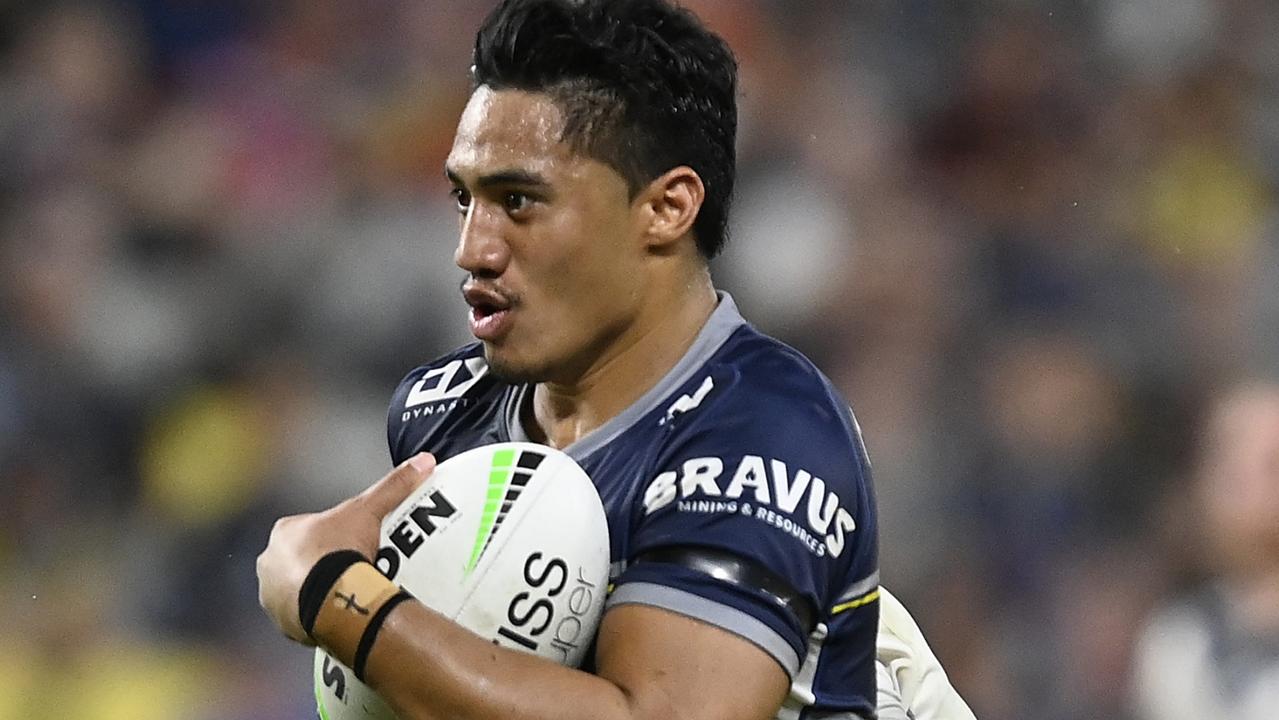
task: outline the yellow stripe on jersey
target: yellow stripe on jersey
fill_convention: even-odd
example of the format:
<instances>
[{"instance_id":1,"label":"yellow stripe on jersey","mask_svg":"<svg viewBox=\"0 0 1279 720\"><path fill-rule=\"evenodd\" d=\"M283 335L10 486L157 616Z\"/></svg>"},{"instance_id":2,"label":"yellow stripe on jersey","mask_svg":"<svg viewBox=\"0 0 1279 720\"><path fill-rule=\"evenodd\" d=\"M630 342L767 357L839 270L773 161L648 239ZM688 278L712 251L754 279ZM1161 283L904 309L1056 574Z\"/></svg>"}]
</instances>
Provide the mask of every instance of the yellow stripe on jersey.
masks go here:
<instances>
[{"instance_id":1,"label":"yellow stripe on jersey","mask_svg":"<svg viewBox=\"0 0 1279 720\"><path fill-rule=\"evenodd\" d=\"M877 588L870 592L853 600L837 605L830 611L832 615L868 604L879 599L881 591Z\"/></svg>"}]
</instances>

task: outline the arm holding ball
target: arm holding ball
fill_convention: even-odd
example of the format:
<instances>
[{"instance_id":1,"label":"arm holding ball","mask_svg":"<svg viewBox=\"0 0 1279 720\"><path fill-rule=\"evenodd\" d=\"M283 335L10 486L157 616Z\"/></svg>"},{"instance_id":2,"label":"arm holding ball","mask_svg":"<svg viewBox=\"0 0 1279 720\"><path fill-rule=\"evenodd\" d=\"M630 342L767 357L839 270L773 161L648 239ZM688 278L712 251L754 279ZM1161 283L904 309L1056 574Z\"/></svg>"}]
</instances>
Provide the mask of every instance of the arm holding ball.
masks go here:
<instances>
[{"instance_id":1,"label":"arm holding ball","mask_svg":"<svg viewBox=\"0 0 1279 720\"><path fill-rule=\"evenodd\" d=\"M392 582L379 578L368 561L338 551L352 551L367 559L376 553L382 519L412 493L434 469L434 459L423 453L401 465L363 493L321 513L287 517L276 523L266 549L258 558L260 600L267 613L289 638L307 645L319 645L344 662L359 665L362 676L405 720L457 718L619 718L772 718L788 688L787 674L768 654L740 636L674 613L640 605L623 605L608 611L601 622L596 657L596 675L565 667L545 659L495 645L413 599L403 599ZM302 607L308 598L323 597L318 611ZM315 612L311 633L306 632L303 615ZM322 592L314 587L335 580ZM347 563L343 569L325 563Z\"/></svg>"}]
</instances>

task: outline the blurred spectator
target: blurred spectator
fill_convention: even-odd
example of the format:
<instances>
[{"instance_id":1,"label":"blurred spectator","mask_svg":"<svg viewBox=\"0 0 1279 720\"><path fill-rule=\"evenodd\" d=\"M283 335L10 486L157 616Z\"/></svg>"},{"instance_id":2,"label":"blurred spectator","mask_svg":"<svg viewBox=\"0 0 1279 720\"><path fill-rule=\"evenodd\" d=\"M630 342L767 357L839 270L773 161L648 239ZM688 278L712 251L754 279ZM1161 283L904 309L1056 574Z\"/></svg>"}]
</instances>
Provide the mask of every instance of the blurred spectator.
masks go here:
<instances>
[{"instance_id":1,"label":"blurred spectator","mask_svg":"<svg viewBox=\"0 0 1279 720\"><path fill-rule=\"evenodd\" d=\"M1148 621L1136 650L1133 689L1139 718L1143 720L1173 720L1210 717L1255 720L1272 719L1279 704L1279 382L1258 382L1236 387L1217 400L1204 431L1202 457L1194 479L1192 513L1185 529L1198 534L1201 566L1208 579L1201 585L1157 610Z\"/></svg>"}]
</instances>

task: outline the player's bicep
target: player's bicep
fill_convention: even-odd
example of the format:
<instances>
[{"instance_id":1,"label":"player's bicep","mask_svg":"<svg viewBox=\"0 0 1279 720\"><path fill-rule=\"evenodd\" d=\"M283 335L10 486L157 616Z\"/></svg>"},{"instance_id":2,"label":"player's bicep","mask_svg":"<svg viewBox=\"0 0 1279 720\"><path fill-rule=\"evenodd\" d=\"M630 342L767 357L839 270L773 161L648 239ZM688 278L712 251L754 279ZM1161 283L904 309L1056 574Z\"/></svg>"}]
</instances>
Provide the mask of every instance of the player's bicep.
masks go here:
<instances>
[{"instance_id":1,"label":"player's bicep","mask_svg":"<svg viewBox=\"0 0 1279 720\"><path fill-rule=\"evenodd\" d=\"M789 688L788 676L772 656L745 638L715 626L664 609L643 605L619 605L607 610L600 627L596 656L596 674L615 683L629 696L635 718L679 718L683 720L769 720L775 716Z\"/></svg>"}]
</instances>

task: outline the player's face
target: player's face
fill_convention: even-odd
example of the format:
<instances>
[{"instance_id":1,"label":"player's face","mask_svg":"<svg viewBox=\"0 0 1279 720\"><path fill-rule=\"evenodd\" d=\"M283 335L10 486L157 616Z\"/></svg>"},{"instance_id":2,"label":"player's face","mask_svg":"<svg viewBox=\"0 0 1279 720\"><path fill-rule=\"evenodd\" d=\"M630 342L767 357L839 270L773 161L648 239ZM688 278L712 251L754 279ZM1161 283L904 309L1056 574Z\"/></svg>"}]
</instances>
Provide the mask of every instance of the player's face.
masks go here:
<instances>
[{"instance_id":1,"label":"player's face","mask_svg":"<svg viewBox=\"0 0 1279 720\"><path fill-rule=\"evenodd\" d=\"M471 332L483 342L492 371L511 380L568 382L578 380L607 356L609 347L623 338L634 317L645 285L638 265L643 244L624 178L606 164L578 155L560 140L564 122L556 104L545 94L479 87L463 112L446 166L460 215L460 238L454 260L468 274L463 291L470 308Z\"/></svg>"}]
</instances>

